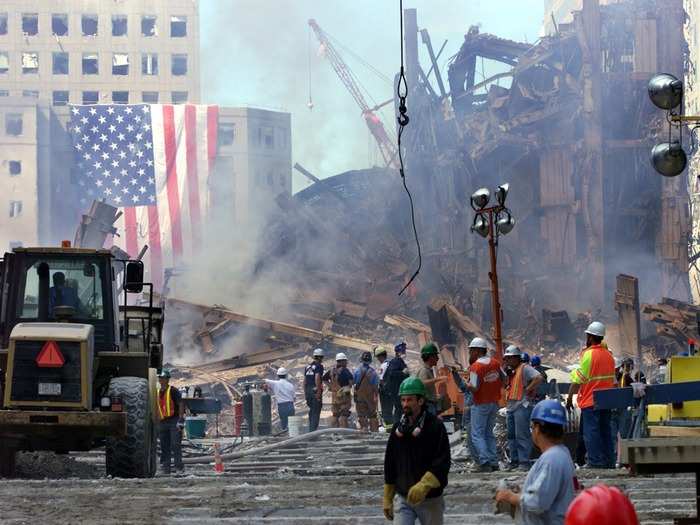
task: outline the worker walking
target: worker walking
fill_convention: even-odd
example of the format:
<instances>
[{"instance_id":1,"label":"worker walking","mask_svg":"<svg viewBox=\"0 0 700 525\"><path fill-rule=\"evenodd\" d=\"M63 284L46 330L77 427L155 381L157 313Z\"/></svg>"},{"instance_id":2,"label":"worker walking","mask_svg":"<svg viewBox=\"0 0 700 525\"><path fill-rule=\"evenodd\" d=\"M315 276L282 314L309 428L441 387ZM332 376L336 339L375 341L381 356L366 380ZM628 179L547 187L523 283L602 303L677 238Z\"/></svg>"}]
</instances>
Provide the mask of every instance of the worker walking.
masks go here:
<instances>
[{"instance_id":1,"label":"worker walking","mask_svg":"<svg viewBox=\"0 0 700 525\"><path fill-rule=\"evenodd\" d=\"M319 423L322 406L323 385L322 380L324 373L324 368L322 363L324 356L324 350L320 348L316 348L313 352L313 361L305 367L304 393L307 405L309 408L309 433L317 430Z\"/></svg>"},{"instance_id":2,"label":"worker walking","mask_svg":"<svg viewBox=\"0 0 700 525\"><path fill-rule=\"evenodd\" d=\"M344 353L336 353L336 366L325 373L323 379L327 383L332 394L332 427L349 428L348 421L351 413L352 399L351 395L353 382L353 375L347 368L347 357Z\"/></svg>"},{"instance_id":3,"label":"worker walking","mask_svg":"<svg viewBox=\"0 0 700 525\"><path fill-rule=\"evenodd\" d=\"M605 324L598 322L592 322L586 330L587 346L582 355L579 367L572 374L572 381L567 400L567 409L571 409L573 405L573 396L578 393L577 404L581 411L581 418L583 425L583 436L587 453L587 465L591 468L615 468L615 448L611 422L611 409L594 409L593 391L615 387L615 365L613 355L603 343L605 332Z\"/></svg>"},{"instance_id":4,"label":"worker walking","mask_svg":"<svg viewBox=\"0 0 700 525\"><path fill-rule=\"evenodd\" d=\"M381 346L377 346L374 350L374 354L380 364L378 371L379 383L379 395L381 410L381 415L384 426L389 427L393 424L393 405L391 395L388 390L385 378L389 362L387 358L387 350Z\"/></svg>"},{"instance_id":5,"label":"worker walking","mask_svg":"<svg viewBox=\"0 0 700 525\"><path fill-rule=\"evenodd\" d=\"M447 379L444 377L435 377L433 369L437 365L439 357L439 351L437 345L433 342L429 342L421 348L421 357L423 364L414 375L421 380L426 389L425 404L425 408L432 414L436 416L441 412L440 405L441 400L437 390L437 385L445 383Z\"/></svg>"},{"instance_id":6,"label":"worker walking","mask_svg":"<svg viewBox=\"0 0 700 525\"><path fill-rule=\"evenodd\" d=\"M538 403L534 408L531 415L532 427L532 440L542 453L529 471L520 493L515 493L509 490L497 490L496 501L508 503L514 507L519 507L521 512L520 524L527 525L563 525L566 512L574 497L578 484L575 475L575 468L568 450L563 443L564 431L567 420L566 410L557 400L545 400ZM586 521L581 523L596 525L597 521Z\"/></svg>"},{"instance_id":7,"label":"worker walking","mask_svg":"<svg viewBox=\"0 0 700 525\"><path fill-rule=\"evenodd\" d=\"M425 409L426 388L419 378L411 377L404 380L400 386L399 393L403 414L390 435L387 445L384 462L384 486L383 511L387 520L394 521L394 498L398 495L399 508L396 514L398 525L414 525L417 519L421 525L443 525L444 501L442 494L448 483L448 477L451 461L449 440L444 425L432 414Z\"/></svg>"},{"instance_id":8,"label":"worker walking","mask_svg":"<svg viewBox=\"0 0 700 525\"><path fill-rule=\"evenodd\" d=\"M510 462L508 468L512 470L517 468L526 471L530 469L530 458L532 450L532 442L530 430L530 416L532 411L537 390L543 379L539 372L521 360L522 352L517 346L511 345L506 348L504 355L506 370L512 370L506 394L507 426L507 433Z\"/></svg>"},{"instance_id":9,"label":"worker walking","mask_svg":"<svg viewBox=\"0 0 700 525\"><path fill-rule=\"evenodd\" d=\"M277 380L265 379L264 389L270 392L276 398L281 429L284 431L288 431L288 418L295 415L295 410L294 403L296 394L294 385L286 379L288 372L283 366L277 369Z\"/></svg>"},{"instance_id":10,"label":"worker walking","mask_svg":"<svg viewBox=\"0 0 700 525\"><path fill-rule=\"evenodd\" d=\"M385 387L392 401L392 410L391 423L395 425L400 420L402 413L399 391L400 386L405 378L410 375L407 365L404 360L407 346L405 342L400 342L394 347L395 357L391 359L385 373L384 378Z\"/></svg>"},{"instance_id":11,"label":"worker walking","mask_svg":"<svg viewBox=\"0 0 700 525\"><path fill-rule=\"evenodd\" d=\"M168 384L172 375L168 369L162 369L158 376L159 380L158 405L160 423L159 424L159 436L161 452L160 464L163 474L171 474L171 459L174 464L175 471L184 471L181 443L184 424L184 405L181 394L178 389Z\"/></svg>"},{"instance_id":12,"label":"worker walking","mask_svg":"<svg viewBox=\"0 0 700 525\"><path fill-rule=\"evenodd\" d=\"M377 432L379 427L379 423L377 415L377 408L379 396L379 377L377 373L371 365L372 357L372 353L367 351L362 353L361 360L361 365L354 373L353 379L354 383L355 404L358 418L361 429L367 431Z\"/></svg>"},{"instance_id":13,"label":"worker walking","mask_svg":"<svg viewBox=\"0 0 700 525\"><path fill-rule=\"evenodd\" d=\"M499 469L496 441L493 433L501 395L505 377L499 361L492 357L487 356L487 344L484 339L477 337L469 343L470 361L470 376L467 388L473 393L474 401L471 409L471 431L472 441L477 453L476 463L472 470L476 472L490 472Z\"/></svg>"}]
</instances>

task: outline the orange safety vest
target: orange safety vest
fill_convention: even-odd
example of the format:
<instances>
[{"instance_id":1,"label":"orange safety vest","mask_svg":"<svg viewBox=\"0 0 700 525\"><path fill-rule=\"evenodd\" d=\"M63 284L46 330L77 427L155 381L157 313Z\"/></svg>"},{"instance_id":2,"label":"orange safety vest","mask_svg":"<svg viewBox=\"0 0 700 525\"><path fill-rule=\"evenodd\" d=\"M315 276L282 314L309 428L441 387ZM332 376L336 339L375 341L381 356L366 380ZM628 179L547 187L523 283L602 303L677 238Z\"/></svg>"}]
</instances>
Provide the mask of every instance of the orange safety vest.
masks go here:
<instances>
[{"instance_id":1,"label":"orange safety vest","mask_svg":"<svg viewBox=\"0 0 700 525\"><path fill-rule=\"evenodd\" d=\"M522 400L524 395L523 372L525 365L521 364L516 370L514 374L509 383L507 391L506 398L509 401L518 401Z\"/></svg>"},{"instance_id":2,"label":"orange safety vest","mask_svg":"<svg viewBox=\"0 0 700 525\"><path fill-rule=\"evenodd\" d=\"M174 416L176 413L176 409L174 401L171 395L171 391L172 387L170 385L164 393L162 390L159 393L159 401L158 406L160 419L164 420Z\"/></svg>"},{"instance_id":3,"label":"orange safety vest","mask_svg":"<svg viewBox=\"0 0 700 525\"><path fill-rule=\"evenodd\" d=\"M581 365L579 369L575 371L575 383L581 384L577 399L577 403L580 409L590 408L594 406L593 392L597 390L615 388L615 366L614 359L611 352L605 347L601 345L593 345L585 350L581 360Z\"/></svg>"},{"instance_id":4,"label":"orange safety vest","mask_svg":"<svg viewBox=\"0 0 700 525\"><path fill-rule=\"evenodd\" d=\"M487 363L483 363L478 360L470 365L470 371L476 374L478 378L479 384L477 389L474 393L474 404L478 405L490 403L498 403L501 397L501 391L503 384L500 370L501 366L499 361L491 357Z\"/></svg>"}]
</instances>

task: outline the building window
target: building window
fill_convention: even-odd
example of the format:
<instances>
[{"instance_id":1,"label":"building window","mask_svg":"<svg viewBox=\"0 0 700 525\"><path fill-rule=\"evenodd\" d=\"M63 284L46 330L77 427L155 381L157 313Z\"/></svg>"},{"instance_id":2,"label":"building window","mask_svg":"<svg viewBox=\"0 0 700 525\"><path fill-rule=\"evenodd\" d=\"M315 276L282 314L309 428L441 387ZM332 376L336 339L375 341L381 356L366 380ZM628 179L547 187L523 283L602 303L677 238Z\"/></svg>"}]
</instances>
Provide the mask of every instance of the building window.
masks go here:
<instances>
[{"instance_id":1,"label":"building window","mask_svg":"<svg viewBox=\"0 0 700 525\"><path fill-rule=\"evenodd\" d=\"M94 14L84 14L81 19L81 23L82 33L83 36L98 36L98 15Z\"/></svg>"},{"instance_id":2,"label":"building window","mask_svg":"<svg viewBox=\"0 0 700 525\"><path fill-rule=\"evenodd\" d=\"M187 103L188 99L188 92L186 91L176 91L171 93L171 99L173 104L183 104Z\"/></svg>"},{"instance_id":3,"label":"building window","mask_svg":"<svg viewBox=\"0 0 700 525\"><path fill-rule=\"evenodd\" d=\"M66 52L53 52L53 63L52 70L54 75L67 75L69 72L69 54Z\"/></svg>"},{"instance_id":4,"label":"building window","mask_svg":"<svg viewBox=\"0 0 700 525\"><path fill-rule=\"evenodd\" d=\"M170 25L171 37L176 38L187 37L187 17L183 16L171 16Z\"/></svg>"},{"instance_id":5,"label":"building window","mask_svg":"<svg viewBox=\"0 0 700 525\"><path fill-rule=\"evenodd\" d=\"M84 91L82 94L82 101L83 105L91 105L98 104L99 98L99 91Z\"/></svg>"},{"instance_id":6,"label":"building window","mask_svg":"<svg viewBox=\"0 0 700 525\"><path fill-rule=\"evenodd\" d=\"M260 146L264 145L266 149L273 149L275 144L274 137L274 128L265 126L258 129L258 143Z\"/></svg>"},{"instance_id":7,"label":"building window","mask_svg":"<svg viewBox=\"0 0 700 525\"><path fill-rule=\"evenodd\" d=\"M82 71L83 75L95 75L99 74L98 55L97 53L84 53L82 57Z\"/></svg>"},{"instance_id":8,"label":"building window","mask_svg":"<svg viewBox=\"0 0 700 525\"><path fill-rule=\"evenodd\" d=\"M8 162L9 166L9 175L12 176L16 176L20 175L22 170L22 166L21 161L16 160L12 160Z\"/></svg>"},{"instance_id":9,"label":"building window","mask_svg":"<svg viewBox=\"0 0 700 525\"><path fill-rule=\"evenodd\" d=\"M22 114L8 113L5 117L5 130L7 135L12 136L21 136L23 132L23 118Z\"/></svg>"},{"instance_id":10,"label":"building window","mask_svg":"<svg viewBox=\"0 0 700 525\"><path fill-rule=\"evenodd\" d=\"M39 57L38 53L32 52L23 52L22 55L22 70L23 74L34 74L38 73L39 67Z\"/></svg>"},{"instance_id":11,"label":"building window","mask_svg":"<svg viewBox=\"0 0 700 525\"><path fill-rule=\"evenodd\" d=\"M156 27L157 16L146 15L142 16L141 23L141 28L142 36L147 37L152 37L157 36L157 25Z\"/></svg>"},{"instance_id":12,"label":"building window","mask_svg":"<svg viewBox=\"0 0 700 525\"><path fill-rule=\"evenodd\" d=\"M22 96L23 98L27 98L38 99L39 97L39 91L37 90L23 90L22 92Z\"/></svg>"},{"instance_id":13,"label":"building window","mask_svg":"<svg viewBox=\"0 0 700 525\"><path fill-rule=\"evenodd\" d=\"M22 31L25 36L33 36L38 34L38 13L22 13Z\"/></svg>"},{"instance_id":14,"label":"building window","mask_svg":"<svg viewBox=\"0 0 700 525\"><path fill-rule=\"evenodd\" d=\"M8 31L8 14L6 13L0 13L0 35L7 35Z\"/></svg>"},{"instance_id":15,"label":"building window","mask_svg":"<svg viewBox=\"0 0 700 525\"><path fill-rule=\"evenodd\" d=\"M10 241L9 245L9 249L12 250L13 250L16 248L21 248L23 245L21 241Z\"/></svg>"},{"instance_id":16,"label":"building window","mask_svg":"<svg viewBox=\"0 0 700 525\"><path fill-rule=\"evenodd\" d=\"M158 55L154 53L144 53L142 56L142 74L146 76L153 76L158 75Z\"/></svg>"},{"instance_id":17,"label":"building window","mask_svg":"<svg viewBox=\"0 0 700 525\"><path fill-rule=\"evenodd\" d=\"M64 106L68 104L69 100L69 91L53 91L53 106Z\"/></svg>"},{"instance_id":18,"label":"building window","mask_svg":"<svg viewBox=\"0 0 700 525\"><path fill-rule=\"evenodd\" d=\"M127 15L112 15L112 36L117 37L123 36L127 36L128 30L128 20Z\"/></svg>"},{"instance_id":19,"label":"building window","mask_svg":"<svg viewBox=\"0 0 700 525\"><path fill-rule=\"evenodd\" d=\"M0 52L0 74L8 73L9 69L9 54L6 52Z\"/></svg>"},{"instance_id":20,"label":"building window","mask_svg":"<svg viewBox=\"0 0 700 525\"><path fill-rule=\"evenodd\" d=\"M219 125L217 134L219 146L229 146L233 144L235 139L235 123L224 123Z\"/></svg>"},{"instance_id":21,"label":"building window","mask_svg":"<svg viewBox=\"0 0 700 525\"><path fill-rule=\"evenodd\" d=\"M115 53L113 55L112 74L122 76L129 74L129 54Z\"/></svg>"},{"instance_id":22,"label":"building window","mask_svg":"<svg viewBox=\"0 0 700 525\"><path fill-rule=\"evenodd\" d=\"M10 201L9 217L13 218L17 217L21 214L22 210L22 201Z\"/></svg>"},{"instance_id":23,"label":"building window","mask_svg":"<svg viewBox=\"0 0 700 525\"><path fill-rule=\"evenodd\" d=\"M173 76L183 76L187 74L188 65L187 54L173 54L172 57L171 72Z\"/></svg>"},{"instance_id":24,"label":"building window","mask_svg":"<svg viewBox=\"0 0 700 525\"><path fill-rule=\"evenodd\" d=\"M127 91L116 91L112 92L112 101L116 104L128 104L129 102L129 92Z\"/></svg>"},{"instance_id":25,"label":"building window","mask_svg":"<svg viewBox=\"0 0 700 525\"><path fill-rule=\"evenodd\" d=\"M0 91L0 97L9 97L9 90L3 90L5 89L1 90Z\"/></svg>"},{"instance_id":26,"label":"building window","mask_svg":"<svg viewBox=\"0 0 700 525\"><path fill-rule=\"evenodd\" d=\"M144 91L146 92L142 92L142 99L143 103L156 104L158 103L159 98L159 94L156 90L156 92L152 91Z\"/></svg>"},{"instance_id":27,"label":"building window","mask_svg":"<svg viewBox=\"0 0 700 525\"><path fill-rule=\"evenodd\" d=\"M68 14L52 14L52 31L53 35L60 36L68 36Z\"/></svg>"}]
</instances>

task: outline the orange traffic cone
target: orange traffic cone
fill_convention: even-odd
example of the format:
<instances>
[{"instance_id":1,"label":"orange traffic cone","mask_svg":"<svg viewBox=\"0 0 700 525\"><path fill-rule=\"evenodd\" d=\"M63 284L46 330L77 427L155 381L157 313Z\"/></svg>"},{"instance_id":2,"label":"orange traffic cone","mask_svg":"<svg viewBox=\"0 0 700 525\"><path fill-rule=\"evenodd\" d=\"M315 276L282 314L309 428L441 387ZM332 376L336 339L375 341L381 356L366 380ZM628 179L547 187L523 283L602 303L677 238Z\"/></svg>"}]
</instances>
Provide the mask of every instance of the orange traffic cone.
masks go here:
<instances>
[{"instance_id":1,"label":"orange traffic cone","mask_svg":"<svg viewBox=\"0 0 700 525\"><path fill-rule=\"evenodd\" d=\"M220 446L218 442L214 444L214 451L215 465L214 467L215 473L220 474L224 472L224 465L221 457L220 450Z\"/></svg>"}]
</instances>

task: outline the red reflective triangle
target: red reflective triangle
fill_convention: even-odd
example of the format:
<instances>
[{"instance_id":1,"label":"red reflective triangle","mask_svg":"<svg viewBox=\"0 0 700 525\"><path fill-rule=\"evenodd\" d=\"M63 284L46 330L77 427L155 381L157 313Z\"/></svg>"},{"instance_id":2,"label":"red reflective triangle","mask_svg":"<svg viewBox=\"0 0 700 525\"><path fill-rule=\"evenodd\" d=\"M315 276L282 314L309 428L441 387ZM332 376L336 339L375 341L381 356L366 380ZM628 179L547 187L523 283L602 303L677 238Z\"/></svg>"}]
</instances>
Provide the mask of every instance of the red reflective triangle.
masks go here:
<instances>
[{"instance_id":1,"label":"red reflective triangle","mask_svg":"<svg viewBox=\"0 0 700 525\"><path fill-rule=\"evenodd\" d=\"M39 367L54 368L61 368L65 363L65 359L58 345L55 341L47 341L36 359L36 363Z\"/></svg>"}]
</instances>

